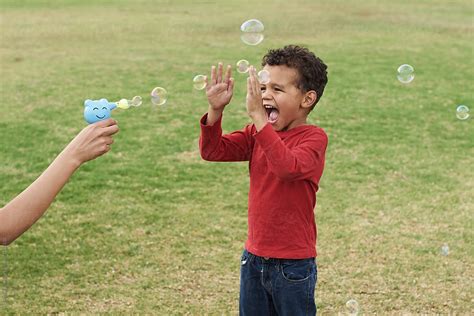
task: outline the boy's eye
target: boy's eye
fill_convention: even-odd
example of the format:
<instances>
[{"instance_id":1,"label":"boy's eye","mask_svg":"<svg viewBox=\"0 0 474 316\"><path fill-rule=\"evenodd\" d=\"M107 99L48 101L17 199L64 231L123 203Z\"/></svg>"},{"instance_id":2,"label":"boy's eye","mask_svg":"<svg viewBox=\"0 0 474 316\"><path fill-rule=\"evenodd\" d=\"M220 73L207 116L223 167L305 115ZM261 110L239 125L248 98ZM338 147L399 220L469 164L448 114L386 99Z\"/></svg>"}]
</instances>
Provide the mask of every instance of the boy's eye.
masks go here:
<instances>
[{"instance_id":1,"label":"boy's eye","mask_svg":"<svg viewBox=\"0 0 474 316\"><path fill-rule=\"evenodd\" d=\"M281 91L279 92L283 91L279 88L275 88L275 91Z\"/></svg>"},{"instance_id":2,"label":"boy's eye","mask_svg":"<svg viewBox=\"0 0 474 316\"><path fill-rule=\"evenodd\" d=\"M261 87L261 91L265 91L267 89L265 87Z\"/></svg>"}]
</instances>

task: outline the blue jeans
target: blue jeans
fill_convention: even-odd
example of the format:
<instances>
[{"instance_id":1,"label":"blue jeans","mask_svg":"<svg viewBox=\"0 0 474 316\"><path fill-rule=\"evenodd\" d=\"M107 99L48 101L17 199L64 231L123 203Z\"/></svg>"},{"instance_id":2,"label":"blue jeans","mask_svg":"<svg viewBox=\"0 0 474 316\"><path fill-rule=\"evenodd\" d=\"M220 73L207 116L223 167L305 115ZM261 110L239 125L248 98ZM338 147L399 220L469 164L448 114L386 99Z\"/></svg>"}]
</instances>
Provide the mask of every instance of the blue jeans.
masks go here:
<instances>
[{"instance_id":1,"label":"blue jeans","mask_svg":"<svg viewBox=\"0 0 474 316\"><path fill-rule=\"evenodd\" d=\"M302 259L283 259L265 258L254 255L244 249L241 260L240 292L239 307L239 312L241 316L264 315L289 315L293 316L302 315L316 315L316 307L314 295L317 277L317 266L314 258Z\"/></svg>"}]
</instances>

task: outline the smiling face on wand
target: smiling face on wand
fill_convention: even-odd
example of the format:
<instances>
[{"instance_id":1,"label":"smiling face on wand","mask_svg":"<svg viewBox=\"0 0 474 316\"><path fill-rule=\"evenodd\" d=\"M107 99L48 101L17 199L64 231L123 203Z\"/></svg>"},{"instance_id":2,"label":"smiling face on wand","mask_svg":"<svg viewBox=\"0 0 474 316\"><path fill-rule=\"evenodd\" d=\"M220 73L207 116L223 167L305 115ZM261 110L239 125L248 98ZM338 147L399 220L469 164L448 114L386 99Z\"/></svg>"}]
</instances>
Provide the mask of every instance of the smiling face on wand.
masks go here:
<instances>
[{"instance_id":1,"label":"smiling face on wand","mask_svg":"<svg viewBox=\"0 0 474 316\"><path fill-rule=\"evenodd\" d=\"M84 118L89 124L109 118L110 118L112 109L109 103L105 98L100 100L86 100L84 103Z\"/></svg>"}]
</instances>

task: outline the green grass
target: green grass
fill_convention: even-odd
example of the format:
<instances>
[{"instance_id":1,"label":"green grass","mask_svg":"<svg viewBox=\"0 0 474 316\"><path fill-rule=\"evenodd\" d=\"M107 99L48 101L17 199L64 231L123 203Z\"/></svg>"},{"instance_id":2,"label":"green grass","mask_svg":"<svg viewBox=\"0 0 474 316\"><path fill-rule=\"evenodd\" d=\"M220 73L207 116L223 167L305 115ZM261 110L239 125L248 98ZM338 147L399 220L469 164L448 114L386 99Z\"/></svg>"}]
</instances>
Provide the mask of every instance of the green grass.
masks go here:
<instances>
[{"instance_id":1,"label":"green grass","mask_svg":"<svg viewBox=\"0 0 474 316\"><path fill-rule=\"evenodd\" d=\"M316 211L318 230L318 311L324 315L344 312L345 301L356 298L363 314L412 313L473 314L474 251L473 247L474 133L472 116L467 122L456 119L455 107L464 103L474 110L473 6L472 1L410 0L387 1L188 1L24 1L4 0L0 2L1 99L0 108L0 205L5 204L35 179L85 123L82 118L83 100L105 97L112 100L141 94L146 102L140 108L113 111L121 129L109 154L81 167L55 201L44 217L12 245L0 250L7 253L8 296L0 311L7 314L56 313L117 313L217 315L238 313L239 259L246 236L246 212L249 171L245 163L209 163L201 160L198 153L199 119L208 107L203 91L192 91L192 77L209 72L210 65L219 61L233 64L242 57L257 65L267 49L294 43L308 46L329 65L329 85L309 121L326 129L330 140ZM245 76L236 73L236 92L225 115L224 130L239 129L249 121L245 109ZM264 21L266 40L255 48L240 43L239 25L252 17ZM164 86L169 92L168 108L152 111L147 96L154 86ZM416 77L410 85L402 85L395 78L397 66L407 62L415 67ZM447 242L451 254L442 257L439 250Z\"/></svg>"}]
</instances>

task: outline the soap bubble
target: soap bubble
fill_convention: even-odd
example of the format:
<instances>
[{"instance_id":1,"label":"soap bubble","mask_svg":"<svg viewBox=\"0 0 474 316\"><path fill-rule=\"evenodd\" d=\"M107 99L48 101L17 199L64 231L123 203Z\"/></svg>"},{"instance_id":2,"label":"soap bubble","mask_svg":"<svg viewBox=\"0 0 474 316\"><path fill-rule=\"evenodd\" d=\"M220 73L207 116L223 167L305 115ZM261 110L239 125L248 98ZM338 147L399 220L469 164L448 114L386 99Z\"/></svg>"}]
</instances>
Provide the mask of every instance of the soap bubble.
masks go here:
<instances>
[{"instance_id":1,"label":"soap bubble","mask_svg":"<svg viewBox=\"0 0 474 316\"><path fill-rule=\"evenodd\" d=\"M251 19L246 21L241 25L241 27L240 28L242 32L251 33L260 33L264 31L264 26L262 22L256 19Z\"/></svg>"},{"instance_id":2,"label":"soap bubble","mask_svg":"<svg viewBox=\"0 0 474 316\"><path fill-rule=\"evenodd\" d=\"M264 37L263 33L244 33L241 35L241 39L245 44L250 45L257 45L261 43L263 41Z\"/></svg>"},{"instance_id":3,"label":"soap bubble","mask_svg":"<svg viewBox=\"0 0 474 316\"><path fill-rule=\"evenodd\" d=\"M116 103L118 108L125 109L127 109L131 107L132 106L138 107L139 106L142 104L142 100L141 96L135 96L130 100L126 99L122 99L117 102Z\"/></svg>"},{"instance_id":4,"label":"soap bubble","mask_svg":"<svg viewBox=\"0 0 474 316\"><path fill-rule=\"evenodd\" d=\"M152 90L151 95L151 100L153 105L163 105L166 103L167 99L167 92L164 88L160 87L156 87Z\"/></svg>"},{"instance_id":5,"label":"soap bubble","mask_svg":"<svg viewBox=\"0 0 474 316\"><path fill-rule=\"evenodd\" d=\"M397 76L398 80L402 83L407 84L413 81L414 77L415 77L414 73L414 69L411 65L405 64L401 65L400 65L397 70Z\"/></svg>"},{"instance_id":6,"label":"soap bubble","mask_svg":"<svg viewBox=\"0 0 474 316\"><path fill-rule=\"evenodd\" d=\"M130 106L130 105L127 99L122 99L117 102L116 103L118 108L124 109L128 109Z\"/></svg>"},{"instance_id":7,"label":"soap bubble","mask_svg":"<svg viewBox=\"0 0 474 316\"><path fill-rule=\"evenodd\" d=\"M457 118L461 120L465 120L469 118L470 114L469 113L469 109L467 106L463 105L459 105L456 109L456 114Z\"/></svg>"},{"instance_id":8,"label":"soap bubble","mask_svg":"<svg viewBox=\"0 0 474 316\"><path fill-rule=\"evenodd\" d=\"M196 75L193 79L193 85L194 89L199 90L201 90L205 88L206 86L206 76L202 75Z\"/></svg>"},{"instance_id":9,"label":"soap bubble","mask_svg":"<svg viewBox=\"0 0 474 316\"><path fill-rule=\"evenodd\" d=\"M130 102L128 102L132 105L131 106L137 107L141 105L142 103L142 97L140 96L134 96Z\"/></svg>"},{"instance_id":10,"label":"soap bubble","mask_svg":"<svg viewBox=\"0 0 474 316\"><path fill-rule=\"evenodd\" d=\"M236 63L237 69L237 71L240 73L247 73L249 71L249 67L250 63L246 60L240 60Z\"/></svg>"},{"instance_id":11,"label":"soap bubble","mask_svg":"<svg viewBox=\"0 0 474 316\"><path fill-rule=\"evenodd\" d=\"M355 316L358 314L359 310L359 306L357 301L353 299L350 299L350 300L346 302L346 307L347 311L351 316Z\"/></svg>"},{"instance_id":12,"label":"soap bubble","mask_svg":"<svg viewBox=\"0 0 474 316\"><path fill-rule=\"evenodd\" d=\"M246 21L242 24L240 28L242 32L241 37L241 39L245 44L250 45L256 45L260 44L263 40L264 38L263 32L264 30L264 26L262 22L256 19L253 19Z\"/></svg>"},{"instance_id":13,"label":"soap bubble","mask_svg":"<svg viewBox=\"0 0 474 316\"><path fill-rule=\"evenodd\" d=\"M265 70L260 70L257 75L258 76L258 80L260 84L266 84L270 82L270 75L268 71L264 69Z\"/></svg>"},{"instance_id":14,"label":"soap bubble","mask_svg":"<svg viewBox=\"0 0 474 316\"><path fill-rule=\"evenodd\" d=\"M446 244L444 244L441 248L441 253L443 256L447 256L449 253L449 246Z\"/></svg>"}]
</instances>

